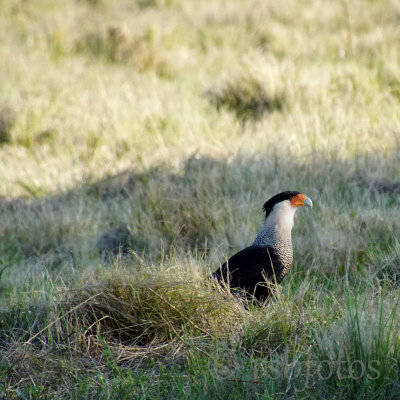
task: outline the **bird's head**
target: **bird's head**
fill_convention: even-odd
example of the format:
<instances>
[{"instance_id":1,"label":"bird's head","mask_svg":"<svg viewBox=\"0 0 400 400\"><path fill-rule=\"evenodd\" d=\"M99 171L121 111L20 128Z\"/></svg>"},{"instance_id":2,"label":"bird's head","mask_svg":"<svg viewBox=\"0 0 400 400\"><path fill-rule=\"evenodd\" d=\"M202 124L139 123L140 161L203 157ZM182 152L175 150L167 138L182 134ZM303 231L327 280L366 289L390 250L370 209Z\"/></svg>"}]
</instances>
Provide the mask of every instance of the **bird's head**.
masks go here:
<instances>
[{"instance_id":1,"label":"bird's head","mask_svg":"<svg viewBox=\"0 0 400 400\"><path fill-rule=\"evenodd\" d=\"M291 242L291 232L293 225L295 212L299 207L304 206L312 207L313 203L308 197L301 193L296 191L286 191L277 194L267 201L264 205L265 217L265 221L254 242L253 245L260 246L269 245L274 246L282 240Z\"/></svg>"},{"instance_id":2,"label":"bird's head","mask_svg":"<svg viewBox=\"0 0 400 400\"><path fill-rule=\"evenodd\" d=\"M277 194L270 199L264 204L263 208L265 212L265 217L268 218L271 213L276 211L281 210L281 212L286 212L293 215L297 208L303 206L307 206L312 207L313 205L312 200L303 194L299 192L295 191L286 191Z\"/></svg>"}]
</instances>

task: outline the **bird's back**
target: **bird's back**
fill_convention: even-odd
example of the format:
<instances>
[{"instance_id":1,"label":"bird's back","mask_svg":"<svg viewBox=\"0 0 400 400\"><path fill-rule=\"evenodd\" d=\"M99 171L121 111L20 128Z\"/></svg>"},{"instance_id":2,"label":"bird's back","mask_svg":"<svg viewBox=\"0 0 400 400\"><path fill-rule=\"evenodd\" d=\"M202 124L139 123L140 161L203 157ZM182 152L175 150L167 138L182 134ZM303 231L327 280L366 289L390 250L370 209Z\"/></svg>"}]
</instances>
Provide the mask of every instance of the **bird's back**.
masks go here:
<instances>
[{"instance_id":1,"label":"bird's back","mask_svg":"<svg viewBox=\"0 0 400 400\"><path fill-rule=\"evenodd\" d=\"M240 251L234 255L218 269L214 272L213 277L220 282L224 282L231 288L239 288L244 290L248 293L252 295L260 301L266 300L272 292L273 285L279 283L283 278L282 273L284 267L279 256L272 246L250 246Z\"/></svg>"}]
</instances>

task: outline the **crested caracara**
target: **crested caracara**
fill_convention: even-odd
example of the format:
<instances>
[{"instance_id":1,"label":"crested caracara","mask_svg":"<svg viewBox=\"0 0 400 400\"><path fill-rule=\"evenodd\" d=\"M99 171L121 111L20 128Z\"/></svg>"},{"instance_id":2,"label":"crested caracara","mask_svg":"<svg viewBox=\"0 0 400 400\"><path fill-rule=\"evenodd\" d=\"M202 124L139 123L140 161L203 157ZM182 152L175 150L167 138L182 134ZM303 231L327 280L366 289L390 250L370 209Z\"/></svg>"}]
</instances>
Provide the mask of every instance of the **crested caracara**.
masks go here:
<instances>
[{"instance_id":1,"label":"crested caracara","mask_svg":"<svg viewBox=\"0 0 400 400\"><path fill-rule=\"evenodd\" d=\"M280 283L292 265L293 253L291 235L294 219L294 215L298 207L305 206L312 207L312 200L305 195L295 191L285 191L274 196L264 204L265 220L253 243L248 247L238 252L213 273L213 277L219 282L223 282L231 288L240 288L255 297L258 301L262 302L269 298L275 285Z\"/></svg>"}]
</instances>

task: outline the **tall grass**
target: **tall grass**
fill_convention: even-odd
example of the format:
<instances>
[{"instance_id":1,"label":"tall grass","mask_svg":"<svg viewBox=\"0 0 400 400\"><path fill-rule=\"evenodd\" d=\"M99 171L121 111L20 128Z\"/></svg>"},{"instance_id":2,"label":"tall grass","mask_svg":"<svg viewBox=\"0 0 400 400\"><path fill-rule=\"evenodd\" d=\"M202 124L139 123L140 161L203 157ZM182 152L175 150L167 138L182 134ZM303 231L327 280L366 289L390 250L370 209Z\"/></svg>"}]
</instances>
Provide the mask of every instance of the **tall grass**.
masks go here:
<instances>
[{"instance_id":1,"label":"tall grass","mask_svg":"<svg viewBox=\"0 0 400 400\"><path fill-rule=\"evenodd\" d=\"M116 398L236 398L355 398L397 398L399 389L399 199L399 76L398 5L395 1L307 2L238 1L122 1L89 0L62 2L12 0L0 5L0 397L101 399ZM262 222L262 203L278 191L301 190L315 201L312 213L297 212L293 235L295 256L293 268L269 304L260 308L206 279L210 272L236 251L251 243Z\"/></svg>"}]
</instances>

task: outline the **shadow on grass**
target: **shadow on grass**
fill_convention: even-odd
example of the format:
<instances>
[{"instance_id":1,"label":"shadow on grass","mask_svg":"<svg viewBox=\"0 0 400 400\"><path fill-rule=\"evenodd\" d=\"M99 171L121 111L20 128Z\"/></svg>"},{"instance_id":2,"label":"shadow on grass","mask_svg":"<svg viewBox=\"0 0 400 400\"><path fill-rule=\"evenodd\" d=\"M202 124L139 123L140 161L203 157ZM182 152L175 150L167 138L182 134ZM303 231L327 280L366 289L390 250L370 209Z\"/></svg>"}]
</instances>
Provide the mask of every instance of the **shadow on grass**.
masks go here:
<instances>
[{"instance_id":1,"label":"shadow on grass","mask_svg":"<svg viewBox=\"0 0 400 400\"><path fill-rule=\"evenodd\" d=\"M142 269L124 268L124 261L119 262L115 271L110 268L94 272L81 288L73 284L61 300L54 294L53 281L45 281L46 274L39 275L44 281L43 298L30 308L25 298L15 305L0 316L4 325L0 345L8 374L12 374L13 382L22 382L28 375L35 386L28 390L38 390L35 382L43 382L57 392L61 379L53 370L68 369L71 388L82 386L76 371L87 371L87 377L105 376L100 383L94 381L92 391L102 387L101 382L121 374L126 365L147 365L153 356L164 356L163 363L178 359L190 371L190 362L204 363L209 355L214 361L213 340L218 336L217 346L228 345L219 363L230 372L232 363L251 362L251 366L239 370L251 375L228 377L234 382L262 381L265 370L260 367L260 378L253 378L254 364L264 359L247 352L265 348L265 354L278 346L298 351L299 342L303 350L324 330L327 316L332 314L331 290L339 299L350 286L340 287L346 279L357 281L360 276L357 270L365 267L369 251L376 255L376 248L367 247L372 243L390 251L394 235L398 234L396 191L382 190L375 184L391 170L395 157L384 162L368 158L352 162L332 162L319 158L302 162L274 157L259 159L240 157L227 161L194 156L186 160L182 168L173 171L161 165L142 172L128 171L94 182L82 184L69 191L34 199L1 199L3 257L14 267L15 253L33 269L46 257L54 270L57 266L57 256L72 254L78 265L84 254L95 261L103 251L114 252L113 244L126 240L146 261ZM233 252L249 241L262 221L261 205L269 196L286 189L299 189L314 199L315 207L312 213L299 213L295 226L295 273L289 280L294 287L265 310L245 310L240 302L222 291L218 292L202 281L194 268L185 269L185 265L156 269L149 265L161 257L162 249L172 248L178 254L201 252L205 257L209 249L225 243L224 253ZM314 358L314 363L324 362L331 343L335 344L342 331L358 333L353 325L334 325L335 318L344 318L338 310L328 327L333 336ZM360 311L348 312L351 321L369 307L374 311L380 304L366 305ZM216 370L204 380L222 384ZM209 368L200 366L193 371L193 379ZM362 346L345 342L349 352ZM366 164L374 166L374 175L368 175ZM308 280L301 281L301 273L308 269ZM393 365L392 358L386 357L384 367ZM147 381L147 391L154 387L154 382ZM336 389L338 381L332 378L332 390ZM359 394L368 386L352 389ZM279 380L284 390L288 381ZM199 351L198 357L190 356L192 351ZM243 322L248 319L243 335ZM346 391L354 383L347 382ZM323 392L328 384L319 386ZM373 329L368 337L375 338ZM392 343L388 333L386 343ZM343 278L332 283L340 274ZM266 393L277 389L271 386ZM172 375L169 382L177 382ZM281 353L272 352L271 358ZM377 327L385 325L378 320ZM363 357L369 362L369 353ZM23 289L33 291L29 285ZM347 309L353 310L353 302ZM365 319L367 327L371 319Z\"/></svg>"},{"instance_id":2,"label":"shadow on grass","mask_svg":"<svg viewBox=\"0 0 400 400\"><path fill-rule=\"evenodd\" d=\"M130 248L146 259L154 261L165 255L172 248L179 253L195 252L202 257L208 257L210 249L220 248L219 257L235 251L251 242L263 219L261 207L265 200L279 191L298 190L313 198L316 205L312 213L298 213L293 236L298 239L297 249L301 265L324 261L326 271L338 264L345 265L350 249L354 250L355 258L359 249L363 253L368 242L390 244L400 231L400 226L392 218L389 211L396 214L399 182L387 179L397 156L383 161L370 156L354 161L330 161L316 157L302 161L270 155L257 159L238 157L232 160L218 160L194 155L186 160L182 167L172 170L165 165L155 166L143 172L128 170L95 182L81 184L68 191L38 198L0 198L0 211L2 216L0 249L4 263L36 257L49 257L56 265L58 258L73 254L76 260L83 254L90 257L106 254L126 253Z\"/></svg>"}]
</instances>

